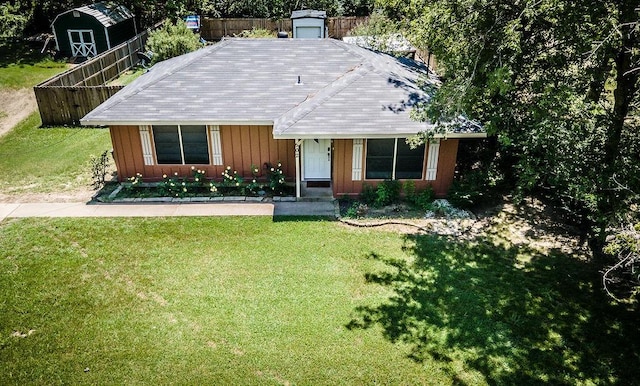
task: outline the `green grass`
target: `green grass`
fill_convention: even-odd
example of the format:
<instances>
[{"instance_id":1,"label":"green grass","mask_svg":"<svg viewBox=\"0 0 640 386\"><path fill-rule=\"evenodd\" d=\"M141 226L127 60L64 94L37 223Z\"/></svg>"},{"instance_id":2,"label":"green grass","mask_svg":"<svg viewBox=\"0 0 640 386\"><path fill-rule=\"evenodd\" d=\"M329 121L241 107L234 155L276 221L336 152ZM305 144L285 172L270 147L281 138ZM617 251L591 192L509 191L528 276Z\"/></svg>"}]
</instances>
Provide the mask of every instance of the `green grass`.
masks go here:
<instances>
[{"instance_id":1,"label":"green grass","mask_svg":"<svg viewBox=\"0 0 640 386\"><path fill-rule=\"evenodd\" d=\"M97 156L104 151L111 148L108 129L79 128L38 128L41 124L39 114L34 113L15 127L12 131L0 138L0 193L10 194L59 192L73 190L81 186L85 187L91 184L90 177L89 162L91 155Z\"/></svg>"},{"instance_id":2,"label":"green grass","mask_svg":"<svg viewBox=\"0 0 640 386\"><path fill-rule=\"evenodd\" d=\"M109 84L112 85L116 85L125 86L131 83L136 79L145 73L148 70L141 67L137 68L131 69L126 71L116 79Z\"/></svg>"},{"instance_id":3,"label":"green grass","mask_svg":"<svg viewBox=\"0 0 640 386\"><path fill-rule=\"evenodd\" d=\"M6 88L17 89L21 88L32 87L45 80L64 71L67 67L66 63L52 60L47 54L40 54L39 47L25 42L18 42L0 41L0 88Z\"/></svg>"},{"instance_id":4,"label":"green grass","mask_svg":"<svg viewBox=\"0 0 640 386\"><path fill-rule=\"evenodd\" d=\"M56 75L64 71L67 67L65 63L56 62L48 59L42 61L31 65L10 65L6 67L0 67L0 88L7 88L16 89L35 86L43 81Z\"/></svg>"},{"instance_id":5,"label":"green grass","mask_svg":"<svg viewBox=\"0 0 640 386\"><path fill-rule=\"evenodd\" d=\"M107 219L42 219L6 220L0 224L0 272L0 378L6 384L144 384L182 382L197 384L543 384L637 384L640 341L637 315L609 304L592 282L595 276L588 264L558 253L541 254L521 247L493 245L488 238L465 242L428 236L406 236L390 233L348 229L336 223L319 221L274 221L269 218L229 218Z\"/></svg>"}]
</instances>

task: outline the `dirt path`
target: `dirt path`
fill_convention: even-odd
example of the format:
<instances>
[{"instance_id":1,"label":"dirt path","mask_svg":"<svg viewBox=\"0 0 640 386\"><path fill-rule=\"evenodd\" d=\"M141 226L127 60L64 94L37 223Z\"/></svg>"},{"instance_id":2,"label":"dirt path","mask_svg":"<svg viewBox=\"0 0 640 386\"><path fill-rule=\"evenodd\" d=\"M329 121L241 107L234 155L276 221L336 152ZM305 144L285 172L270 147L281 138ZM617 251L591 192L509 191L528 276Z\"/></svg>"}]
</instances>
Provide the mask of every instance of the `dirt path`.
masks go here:
<instances>
[{"instance_id":1,"label":"dirt path","mask_svg":"<svg viewBox=\"0 0 640 386\"><path fill-rule=\"evenodd\" d=\"M0 137L7 133L9 131L18 123L27 117L37 109L37 105L34 93L31 88L26 88L24 89L15 90L9 89L0 89Z\"/></svg>"}]
</instances>

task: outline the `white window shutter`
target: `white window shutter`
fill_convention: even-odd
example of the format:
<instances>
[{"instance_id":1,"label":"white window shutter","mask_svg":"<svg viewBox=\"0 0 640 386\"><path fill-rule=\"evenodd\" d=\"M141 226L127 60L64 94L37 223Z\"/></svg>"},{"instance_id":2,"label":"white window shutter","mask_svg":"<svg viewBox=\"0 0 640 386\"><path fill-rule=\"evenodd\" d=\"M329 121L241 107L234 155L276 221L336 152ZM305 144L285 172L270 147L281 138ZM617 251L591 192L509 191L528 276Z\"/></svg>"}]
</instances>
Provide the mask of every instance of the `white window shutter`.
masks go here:
<instances>
[{"instance_id":1,"label":"white window shutter","mask_svg":"<svg viewBox=\"0 0 640 386\"><path fill-rule=\"evenodd\" d=\"M212 149L213 165L223 165L222 150L221 143L220 130L219 126L215 125L216 126L210 126L211 146Z\"/></svg>"},{"instance_id":2,"label":"white window shutter","mask_svg":"<svg viewBox=\"0 0 640 386\"><path fill-rule=\"evenodd\" d=\"M362 167L363 149L363 145L364 139L353 139L353 144L352 167L352 180L357 181L362 180Z\"/></svg>"},{"instance_id":3,"label":"white window shutter","mask_svg":"<svg viewBox=\"0 0 640 386\"><path fill-rule=\"evenodd\" d=\"M438 160L439 154L440 140L438 139L430 143L428 149L427 169L426 174L426 180L435 181L437 176Z\"/></svg>"},{"instance_id":4,"label":"white window shutter","mask_svg":"<svg viewBox=\"0 0 640 386\"><path fill-rule=\"evenodd\" d=\"M139 127L140 138L141 140L144 164L148 166L154 165L153 153L152 148L150 130L151 132L151 126L144 125Z\"/></svg>"}]
</instances>

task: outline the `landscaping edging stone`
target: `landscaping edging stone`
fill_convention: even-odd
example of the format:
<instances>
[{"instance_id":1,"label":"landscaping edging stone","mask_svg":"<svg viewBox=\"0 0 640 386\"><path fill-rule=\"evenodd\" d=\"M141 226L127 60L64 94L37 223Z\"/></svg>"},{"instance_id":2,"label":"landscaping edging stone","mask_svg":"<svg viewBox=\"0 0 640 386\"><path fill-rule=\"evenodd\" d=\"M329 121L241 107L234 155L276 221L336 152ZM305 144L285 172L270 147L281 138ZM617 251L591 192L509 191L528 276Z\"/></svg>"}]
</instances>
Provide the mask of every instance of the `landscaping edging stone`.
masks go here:
<instances>
[{"instance_id":1,"label":"landscaping edging stone","mask_svg":"<svg viewBox=\"0 0 640 386\"><path fill-rule=\"evenodd\" d=\"M106 196L102 196L98 193L92 197L92 200L103 203L181 203L198 203L221 202L251 202L255 203L264 202L293 202L297 201L296 197L289 196L281 197L282 196L268 197L263 195L259 196L207 196L185 197L170 197L166 196L160 197L134 197L116 198L125 186L124 184L119 184L114 190ZM149 183L144 183L139 186L148 187L156 185Z\"/></svg>"},{"instance_id":2,"label":"landscaping edging stone","mask_svg":"<svg viewBox=\"0 0 640 386\"><path fill-rule=\"evenodd\" d=\"M221 202L250 202L254 203L267 202L295 202L297 201L295 197L265 197L243 196L219 196L209 197L205 196L191 197L163 197L127 198L114 198L118 193L121 188L118 188L105 199L101 197L94 198L94 200L104 203L198 203Z\"/></svg>"}]
</instances>

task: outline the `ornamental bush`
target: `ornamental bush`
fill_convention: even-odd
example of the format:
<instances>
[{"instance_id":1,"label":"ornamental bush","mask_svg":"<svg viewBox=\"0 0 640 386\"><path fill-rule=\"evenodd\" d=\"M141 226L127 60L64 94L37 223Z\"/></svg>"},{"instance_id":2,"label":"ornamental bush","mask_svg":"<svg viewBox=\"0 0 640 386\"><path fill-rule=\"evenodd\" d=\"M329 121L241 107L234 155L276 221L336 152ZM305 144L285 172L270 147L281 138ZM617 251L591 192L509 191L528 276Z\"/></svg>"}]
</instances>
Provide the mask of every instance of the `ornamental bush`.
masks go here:
<instances>
[{"instance_id":1,"label":"ornamental bush","mask_svg":"<svg viewBox=\"0 0 640 386\"><path fill-rule=\"evenodd\" d=\"M127 178L127 182L123 184L125 190L129 195L149 197L176 197L241 195L264 196L269 192L273 195L285 195L288 191L284 173L282 169L282 165L279 161L274 167L269 163L264 164L265 173L261 174L260 167L251 164L251 177L246 179L241 176L238 171L228 165L221 173L219 179L207 178L206 171L192 166L189 174L181 175L177 172L168 175L164 174L160 183L143 183L142 174L138 173L134 176ZM268 178L265 183L263 175Z\"/></svg>"},{"instance_id":2,"label":"ornamental bush","mask_svg":"<svg viewBox=\"0 0 640 386\"><path fill-rule=\"evenodd\" d=\"M282 166L281 162L278 162L276 167L268 163L264 164L267 171L268 179L269 183L269 187L274 194L283 194L286 185L285 176L282 170Z\"/></svg>"},{"instance_id":3,"label":"ornamental bush","mask_svg":"<svg viewBox=\"0 0 640 386\"><path fill-rule=\"evenodd\" d=\"M396 180L386 180L379 184L376 190L376 196L375 205L379 207L385 206L397 202L399 199L402 186L400 182Z\"/></svg>"},{"instance_id":4,"label":"ornamental bush","mask_svg":"<svg viewBox=\"0 0 640 386\"><path fill-rule=\"evenodd\" d=\"M153 52L152 63L158 62L194 51L202 47L199 35L188 29L185 22L180 20L175 24L168 20L165 20L163 27L150 33L146 46L148 51Z\"/></svg>"}]
</instances>

